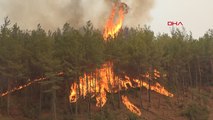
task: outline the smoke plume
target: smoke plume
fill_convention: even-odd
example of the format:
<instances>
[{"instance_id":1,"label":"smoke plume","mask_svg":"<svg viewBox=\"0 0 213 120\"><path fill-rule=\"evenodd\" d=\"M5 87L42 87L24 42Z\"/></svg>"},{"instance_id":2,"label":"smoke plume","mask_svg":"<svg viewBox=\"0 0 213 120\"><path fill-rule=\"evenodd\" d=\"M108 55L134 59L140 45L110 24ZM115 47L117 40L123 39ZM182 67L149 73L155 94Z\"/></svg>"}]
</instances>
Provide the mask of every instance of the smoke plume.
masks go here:
<instances>
[{"instance_id":1,"label":"smoke plume","mask_svg":"<svg viewBox=\"0 0 213 120\"><path fill-rule=\"evenodd\" d=\"M102 29L111 11L112 3L120 0L0 0L0 15L1 19L7 16L14 24L15 22L24 29L34 29L40 23L43 28L48 29L55 29L63 26L63 24L67 22L74 27L77 27L85 25L86 21L91 20L94 26L94 27ZM125 21L125 26L133 26L142 25L150 20L149 13L153 5L154 0L121 0L121 2L125 2L129 7L129 12L126 16Z\"/></svg>"}]
</instances>

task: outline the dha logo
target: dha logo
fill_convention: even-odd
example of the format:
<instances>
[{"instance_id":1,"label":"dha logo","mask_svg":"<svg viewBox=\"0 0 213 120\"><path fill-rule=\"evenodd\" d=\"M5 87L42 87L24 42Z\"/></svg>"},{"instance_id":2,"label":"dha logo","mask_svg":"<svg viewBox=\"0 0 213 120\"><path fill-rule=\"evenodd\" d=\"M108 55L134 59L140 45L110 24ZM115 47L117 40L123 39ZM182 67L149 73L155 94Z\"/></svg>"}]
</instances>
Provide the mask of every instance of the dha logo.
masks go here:
<instances>
[{"instance_id":1,"label":"dha logo","mask_svg":"<svg viewBox=\"0 0 213 120\"><path fill-rule=\"evenodd\" d=\"M183 26L183 23L182 22L174 21L168 21L167 24L169 26L175 26L173 25L178 26Z\"/></svg>"}]
</instances>

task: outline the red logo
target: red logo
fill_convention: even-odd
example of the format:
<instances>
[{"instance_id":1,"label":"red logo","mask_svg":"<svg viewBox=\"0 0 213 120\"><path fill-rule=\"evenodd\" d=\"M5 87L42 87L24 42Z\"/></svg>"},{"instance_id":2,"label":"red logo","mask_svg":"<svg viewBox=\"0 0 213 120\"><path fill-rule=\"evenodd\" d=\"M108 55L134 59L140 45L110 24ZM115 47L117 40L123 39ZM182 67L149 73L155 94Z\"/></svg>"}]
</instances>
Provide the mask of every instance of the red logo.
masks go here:
<instances>
[{"instance_id":1,"label":"red logo","mask_svg":"<svg viewBox=\"0 0 213 120\"><path fill-rule=\"evenodd\" d=\"M173 21L168 21L167 24L169 26L183 26L183 23L181 22L175 21L177 22Z\"/></svg>"}]
</instances>

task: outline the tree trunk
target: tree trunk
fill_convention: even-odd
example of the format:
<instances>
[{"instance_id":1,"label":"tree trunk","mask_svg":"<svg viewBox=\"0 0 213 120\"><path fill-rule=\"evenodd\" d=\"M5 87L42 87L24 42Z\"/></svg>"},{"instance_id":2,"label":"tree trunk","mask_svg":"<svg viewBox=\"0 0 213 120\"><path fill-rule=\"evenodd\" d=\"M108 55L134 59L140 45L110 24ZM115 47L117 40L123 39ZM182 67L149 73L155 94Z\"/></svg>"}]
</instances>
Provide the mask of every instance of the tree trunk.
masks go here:
<instances>
[{"instance_id":1,"label":"tree trunk","mask_svg":"<svg viewBox=\"0 0 213 120\"><path fill-rule=\"evenodd\" d=\"M115 74L112 79L112 84L111 82L110 73L111 75L110 71L111 72L108 68L107 73L107 78L109 89L110 97L110 101L114 109L114 98L113 100L114 96L114 93L113 88L114 84ZM110 66L110 64L107 65Z\"/></svg>"},{"instance_id":2,"label":"tree trunk","mask_svg":"<svg viewBox=\"0 0 213 120\"><path fill-rule=\"evenodd\" d=\"M115 109L114 96L114 91L113 87L115 87L115 80L116 78L114 74L113 78L113 82L111 86L112 86L110 93L111 91L111 99L114 111Z\"/></svg>"},{"instance_id":3,"label":"tree trunk","mask_svg":"<svg viewBox=\"0 0 213 120\"><path fill-rule=\"evenodd\" d=\"M159 94L158 101L158 109L160 109L161 101L161 96Z\"/></svg>"},{"instance_id":4,"label":"tree trunk","mask_svg":"<svg viewBox=\"0 0 213 120\"><path fill-rule=\"evenodd\" d=\"M117 78L118 80L118 107L120 110L121 106L121 92L120 94L121 90L121 86L120 83L121 85L119 78Z\"/></svg>"},{"instance_id":5,"label":"tree trunk","mask_svg":"<svg viewBox=\"0 0 213 120\"><path fill-rule=\"evenodd\" d=\"M70 116L70 113L73 113L72 107L70 103L69 97L70 93L70 83L68 79L69 78L63 78L65 79L66 93L66 99L65 97L68 107L69 105L69 112L68 112Z\"/></svg>"},{"instance_id":6,"label":"tree trunk","mask_svg":"<svg viewBox=\"0 0 213 120\"><path fill-rule=\"evenodd\" d=\"M142 85L143 83L141 79L140 80L140 108L143 109L142 98Z\"/></svg>"},{"instance_id":7,"label":"tree trunk","mask_svg":"<svg viewBox=\"0 0 213 120\"><path fill-rule=\"evenodd\" d=\"M56 90L54 88L52 91L52 101L53 115L53 120L57 120L57 116L56 107Z\"/></svg>"},{"instance_id":8,"label":"tree trunk","mask_svg":"<svg viewBox=\"0 0 213 120\"><path fill-rule=\"evenodd\" d=\"M149 80L153 77L151 75L151 78L148 78L149 87L148 90L148 108L151 107L151 85L150 87L151 82L150 84L151 80Z\"/></svg>"},{"instance_id":9,"label":"tree trunk","mask_svg":"<svg viewBox=\"0 0 213 120\"><path fill-rule=\"evenodd\" d=\"M7 114L10 115L10 92L7 96ZM11 88L10 84L11 82L9 79L8 81L8 92Z\"/></svg>"},{"instance_id":10,"label":"tree trunk","mask_svg":"<svg viewBox=\"0 0 213 120\"><path fill-rule=\"evenodd\" d=\"M185 79L183 74L182 79L182 91L184 96L186 89L185 85L186 87L185 83Z\"/></svg>"},{"instance_id":11,"label":"tree trunk","mask_svg":"<svg viewBox=\"0 0 213 120\"><path fill-rule=\"evenodd\" d=\"M193 87L192 77L190 65L188 63L187 67L188 65L188 72L190 82L189 80L189 82L191 87Z\"/></svg>"},{"instance_id":12,"label":"tree trunk","mask_svg":"<svg viewBox=\"0 0 213 120\"><path fill-rule=\"evenodd\" d=\"M200 91L202 84L202 77L200 65L200 61L199 58L197 58L197 62L199 75L199 91Z\"/></svg>"},{"instance_id":13,"label":"tree trunk","mask_svg":"<svg viewBox=\"0 0 213 120\"><path fill-rule=\"evenodd\" d=\"M210 61L211 63L211 76L212 74L210 81L212 84L213 82L213 59L212 57Z\"/></svg>"},{"instance_id":14,"label":"tree trunk","mask_svg":"<svg viewBox=\"0 0 213 120\"><path fill-rule=\"evenodd\" d=\"M98 75L96 71L95 74L95 81L94 85L95 89L95 95L97 92L97 83Z\"/></svg>"},{"instance_id":15,"label":"tree trunk","mask_svg":"<svg viewBox=\"0 0 213 120\"><path fill-rule=\"evenodd\" d=\"M177 96L176 94L177 98L178 105L180 102L180 97L179 86L179 82L177 77L177 73L174 71L177 71L176 66L174 69L176 70L172 71L171 75L172 73L172 77L170 78L174 78L175 85L175 89L177 92Z\"/></svg>"},{"instance_id":16,"label":"tree trunk","mask_svg":"<svg viewBox=\"0 0 213 120\"><path fill-rule=\"evenodd\" d=\"M89 85L88 78L88 74L86 74L86 92L89 93ZM83 86L82 88L82 93L84 93Z\"/></svg>"},{"instance_id":17,"label":"tree trunk","mask_svg":"<svg viewBox=\"0 0 213 120\"><path fill-rule=\"evenodd\" d=\"M77 118L78 112L78 100L79 90L77 89L81 89L79 87L79 79L77 75L76 76L77 84L76 97L77 98L76 102L75 106L76 104L75 109L75 113L76 117L75 115L76 120L77 120L78 116Z\"/></svg>"},{"instance_id":18,"label":"tree trunk","mask_svg":"<svg viewBox=\"0 0 213 120\"><path fill-rule=\"evenodd\" d=\"M87 105L87 112L90 112L90 102L89 104L90 100L89 101L90 97L90 88L89 87L90 85L88 81L88 76L89 74L87 72L86 77L86 94L87 92L86 96L86 100L88 104ZM82 87L82 93L84 94L83 88L83 84ZM89 115L89 114L88 113L88 115Z\"/></svg>"},{"instance_id":19,"label":"tree trunk","mask_svg":"<svg viewBox=\"0 0 213 120\"><path fill-rule=\"evenodd\" d=\"M25 94L24 101L24 108L27 109L28 102L27 97L28 99L28 88L25 88L24 93Z\"/></svg>"},{"instance_id":20,"label":"tree trunk","mask_svg":"<svg viewBox=\"0 0 213 120\"><path fill-rule=\"evenodd\" d=\"M149 71L150 77L149 79L148 77L148 87L149 85L148 92L148 108L151 107L151 85L150 85L151 83L151 79L155 78L154 77L154 71L152 66Z\"/></svg>"},{"instance_id":21,"label":"tree trunk","mask_svg":"<svg viewBox=\"0 0 213 120\"><path fill-rule=\"evenodd\" d=\"M92 84L91 86L92 82L93 81L88 82L90 83L89 86L89 92L88 90L89 96L88 108L89 110L89 119L91 119L91 90ZM93 75L91 73L91 75L93 79ZM88 78L87 77L87 79L88 79Z\"/></svg>"},{"instance_id":22,"label":"tree trunk","mask_svg":"<svg viewBox=\"0 0 213 120\"><path fill-rule=\"evenodd\" d=\"M100 72L99 74L99 78L98 76L99 80L98 79L99 87L99 92L101 99L100 101L102 101L101 91L101 87L100 76ZM100 102L100 115L101 113L100 117L101 117L100 119L102 120L102 106L101 107L102 102Z\"/></svg>"},{"instance_id":23,"label":"tree trunk","mask_svg":"<svg viewBox=\"0 0 213 120\"><path fill-rule=\"evenodd\" d=\"M3 99L2 98L4 97L0 97L0 113L1 111L2 101ZM0 87L0 93L3 93L3 87ZM1 82L0 81L0 86L2 86Z\"/></svg>"},{"instance_id":24,"label":"tree trunk","mask_svg":"<svg viewBox=\"0 0 213 120\"><path fill-rule=\"evenodd\" d=\"M42 107L42 85L40 83L40 92L39 105L39 120L41 120Z\"/></svg>"},{"instance_id":25,"label":"tree trunk","mask_svg":"<svg viewBox=\"0 0 213 120\"><path fill-rule=\"evenodd\" d=\"M198 88L198 71L197 73L198 69L197 71L198 68L196 66L195 73L195 87Z\"/></svg>"}]
</instances>

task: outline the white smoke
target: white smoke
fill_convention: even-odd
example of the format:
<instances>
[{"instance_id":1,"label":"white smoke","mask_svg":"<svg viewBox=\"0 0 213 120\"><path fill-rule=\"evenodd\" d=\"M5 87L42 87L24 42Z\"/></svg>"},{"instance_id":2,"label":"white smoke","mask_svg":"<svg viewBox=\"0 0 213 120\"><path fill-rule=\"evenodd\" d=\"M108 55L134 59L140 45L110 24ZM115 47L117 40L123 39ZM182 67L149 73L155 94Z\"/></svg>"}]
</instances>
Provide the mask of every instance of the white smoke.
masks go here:
<instances>
[{"instance_id":1,"label":"white smoke","mask_svg":"<svg viewBox=\"0 0 213 120\"><path fill-rule=\"evenodd\" d=\"M102 29L111 11L112 6L112 2L117 0L0 0L0 17L3 18L7 16L13 23L17 22L19 26L24 29L34 29L40 23L43 28L48 29L55 29L59 27L62 27L64 23L68 22L74 27L83 26L89 19L93 23L94 27ZM153 0L121 0L121 2L125 2L130 8L129 12L126 16L125 21L126 26L136 26L139 24L143 24L147 22L150 18L149 13L150 9L151 9L153 4Z\"/></svg>"}]
</instances>

